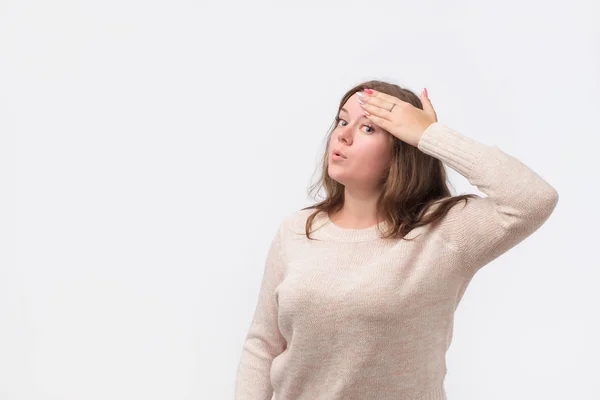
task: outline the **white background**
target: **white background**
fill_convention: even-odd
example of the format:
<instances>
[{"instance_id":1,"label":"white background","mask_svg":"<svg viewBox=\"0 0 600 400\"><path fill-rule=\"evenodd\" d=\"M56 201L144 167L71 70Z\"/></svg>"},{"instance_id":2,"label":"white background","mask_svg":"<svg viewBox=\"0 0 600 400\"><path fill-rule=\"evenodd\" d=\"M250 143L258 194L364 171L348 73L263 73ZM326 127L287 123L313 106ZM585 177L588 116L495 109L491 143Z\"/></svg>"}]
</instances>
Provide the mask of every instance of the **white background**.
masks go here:
<instances>
[{"instance_id":1,"label":"white background","mask_svg":"<svg viewBox=\"0 0 600 400\"><path fill-rule=\"evenodd\" d=\"M383 79L418 92L426 86L441 122L485 144L495 145L526 163L559 191L560 201L553 215L536 233L477 273L457 310L453 343L449 351L446 384L449 400L600 399L600 336L598 166L600 46L597 2L437 1L406 2L306 1L296 7L266 2L221 3L220 8L192 1L12 1L0 1L0 400L232 399L237 365L255 305L269 243L282 217L312 203L306 189L317 177L326 134L344 92L364 80ZM453 193L482 193L449 168Z\"/></svg>"}]
</instances>

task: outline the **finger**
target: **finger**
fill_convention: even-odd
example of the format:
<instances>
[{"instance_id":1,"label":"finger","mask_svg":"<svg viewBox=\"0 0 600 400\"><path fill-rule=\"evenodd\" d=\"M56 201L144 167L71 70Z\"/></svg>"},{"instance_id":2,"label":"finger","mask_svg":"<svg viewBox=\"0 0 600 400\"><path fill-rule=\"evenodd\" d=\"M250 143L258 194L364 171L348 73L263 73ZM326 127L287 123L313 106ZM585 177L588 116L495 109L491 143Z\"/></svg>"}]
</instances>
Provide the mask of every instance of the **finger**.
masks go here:
<instances>
[{"instance_id":1,"label":"finger","mask_svg":"<svg viewBox=\"0 0 600 400\"><path fill-rule=\"evenodd\" d=\"M421 95L421 99L423 106L423 110L437 119L437 115L429 98L425 89L424 89Z\"/></svg>"},{"instance_id":2,"label":"finger","mask_svg":"<svg viewBox=\"0 0 600 400\"><path fill-rule=\"evenodd\" d=\"M385 100L381 98L366 96L361 99L365 104L366 105L370 105L374 107L377 107L383 111L389 112L390 108L392 108L393 104L399 104L400 100L396 99L396 103L393 103L387 100Z\"/></svg>"},{"instance_id":3,"label":"finger","mask_svg":"<svg viewBox=\"0 0 600 400\"><path fill-rule=\"evenodd\" d=\"M408 103L394 96L389 95L381 92L373 91L373 94L369 95L368 93L361 98L366 103L378 107L383 110L387 112L392 108L393 104L400 105L404 105Z\"/></svg>"},{"instance_id":4,"label":"finger","mask_svg":"<svg viewBox=\"0 0 600 400\"><path fill-rule=\"evenodd\" d=\"M379 106L381 106L381 104L386 104L385 102L389 103L388 110L391 106L391 103L395 103L397 104L404 103L408 103L394 96L381 92L372 89L368 89L373 92L369 95L367 89L365 89L366 96L364 97L370 98L368 99L379 101ZM383 101L384 103L380 102Z\"/></svg>"},{"instance_id":5,"label":"finger","mask_svg":"<svg viewBox=\"0 0 600 400\"><path fill-rule=\"evenodd\" d=\"M390 109L385 109L380 107L372 104L369 104L365 102L366 103L362 104L359 103L363 110L381 119L385 119L388 120L388 116L391 114L388 110ZM368 117L369 115L366 113L364 114Z\"/></svg>"},{"instance_id":6,"label":"finger","mask_svg":"<svg viewBox=\"0 0 600 400\"><path fill-rule=\"evenodd\" d=\"M375 124L381 128L389 132L389 125L391 121L373 114L369 115L366 114L367 118L373 122Z\"/></svg>"}]
</instances>

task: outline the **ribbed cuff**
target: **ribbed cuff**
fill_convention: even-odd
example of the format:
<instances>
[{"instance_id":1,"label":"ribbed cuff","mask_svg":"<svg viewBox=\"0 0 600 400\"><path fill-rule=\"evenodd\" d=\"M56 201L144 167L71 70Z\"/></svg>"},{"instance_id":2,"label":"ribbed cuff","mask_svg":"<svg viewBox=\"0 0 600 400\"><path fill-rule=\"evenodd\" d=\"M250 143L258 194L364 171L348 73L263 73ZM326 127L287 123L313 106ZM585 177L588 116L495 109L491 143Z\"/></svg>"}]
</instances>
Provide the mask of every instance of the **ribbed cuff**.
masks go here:
<instances>
[{"instance_id":1,"label":"ribbed cuff","mask_svg":"<svg viewBox=\"0 0 600 400\"><path fill-rule=\"evenodd\" d=\"M443 385L439 387L426 394L426 395L422 397L422 400L447 400L447 395L444 387Z\"/></svg>"}]
</instances>

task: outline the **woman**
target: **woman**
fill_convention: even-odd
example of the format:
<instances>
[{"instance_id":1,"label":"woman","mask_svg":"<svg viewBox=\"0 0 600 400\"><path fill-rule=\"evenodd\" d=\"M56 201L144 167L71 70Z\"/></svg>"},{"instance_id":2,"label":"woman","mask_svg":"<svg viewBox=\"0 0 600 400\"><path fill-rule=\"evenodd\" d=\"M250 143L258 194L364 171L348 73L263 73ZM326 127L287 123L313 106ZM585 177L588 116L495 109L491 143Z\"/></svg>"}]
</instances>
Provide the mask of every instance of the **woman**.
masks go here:
<instances>
[{"instance_id":1,"label":"woman","mask_svg":"<svg viewBox=\"0 0 600 400\"><path fill-rule=\"evenodd\" d=\"M425 89L420 97L405 88L379 81L368 81L353 88L343 97L328 141L320 184L325 188L326 198L318 204L289 214L280 225L269 250L255 313L244 346L236 377L235 400L393 399L446 400L444 381L446 370L445 356L452 339L454 312L475 272L532 234L549 218L559 200L557 191L523 163L494 146L486 146L439 123ZM456 170L488 197L472 195L450 196L443 163Z\"/></svg>"}]
</instances>

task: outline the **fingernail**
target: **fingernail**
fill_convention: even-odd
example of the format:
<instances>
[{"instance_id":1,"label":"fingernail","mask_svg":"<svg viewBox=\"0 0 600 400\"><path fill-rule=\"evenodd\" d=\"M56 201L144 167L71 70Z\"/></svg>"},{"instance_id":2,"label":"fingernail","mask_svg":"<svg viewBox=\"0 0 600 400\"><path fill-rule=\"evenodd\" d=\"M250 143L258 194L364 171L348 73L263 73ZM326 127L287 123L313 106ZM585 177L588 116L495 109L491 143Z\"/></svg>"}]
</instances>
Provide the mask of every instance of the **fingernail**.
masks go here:
<instances>
[{"instance_id":1,"label":"fingernail","mask_svg":"<svg viewBox=\"0 0 600 400\"><path fill-rule=\"evenodd\" d=\"M364 89L364 91L370 95L373 94L373 90L369 89Z\"/></svg>"},{"instance_id":2,"label":"fingernail","mask_svg":"<svg viewBox=\"0 0 600 400\"><path fill-rule=\"evenodd\" d=\"M357 96L360 98L364 98L365 96L365 94L361 92L357 92Z\"/></svg>"},{"instance_id":3,"label":"fingernail","mask_svg":"<svg viewBox=\"0 0 600 400\"><path fill-rule=\"evenodd\" d=\"M423 88L425 89L423 90L426 97L428 97L428 93L427 88Z\"/></svg>"}]
</instances>

